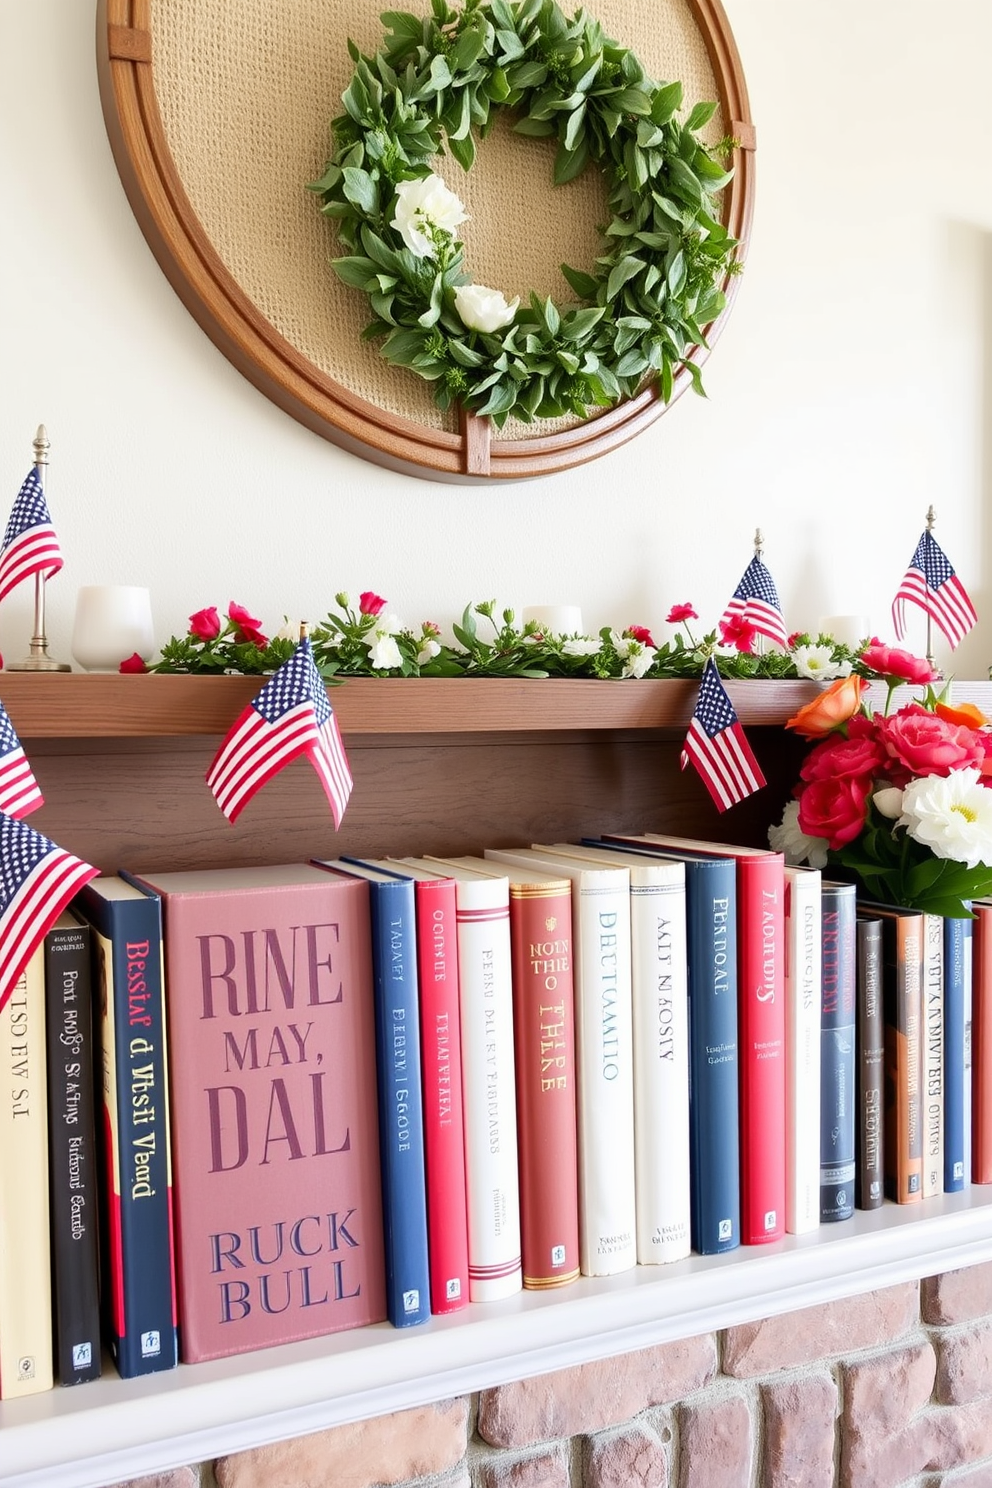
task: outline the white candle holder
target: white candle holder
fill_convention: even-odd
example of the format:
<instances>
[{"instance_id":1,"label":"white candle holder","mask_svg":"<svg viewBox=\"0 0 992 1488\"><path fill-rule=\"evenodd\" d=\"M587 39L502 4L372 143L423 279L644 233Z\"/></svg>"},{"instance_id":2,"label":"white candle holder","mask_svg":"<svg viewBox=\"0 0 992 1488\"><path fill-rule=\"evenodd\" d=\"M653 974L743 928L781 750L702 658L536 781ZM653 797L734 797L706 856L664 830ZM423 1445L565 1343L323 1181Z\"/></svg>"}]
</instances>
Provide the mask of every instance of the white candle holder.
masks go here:
<instances>
[{"instance_id":1,"label":"white candle holder","mask_svg":"<svg viewBox=\"0 0 992 1488\"><path fill-rule=\"evenodd\" d=\"M522 617L525 624L529 621L535 622L543 631L559 635L583 635L581 610L578 606L564 605L555 606L532 606L523 608Z\"/></svg>"},{"instance_id":2,"label":"white candle holder","mask_svg":"<svg viewBox=\"0 0 992 1488\"><path fill-rule=\"evenodd\" d=\"M76 662L88 672L118 672L121 662L137 653L147 663L155 648L149 589L140 586L118 585L82 586L78 591L71 648Z\"/></svg>"}]
</instances>

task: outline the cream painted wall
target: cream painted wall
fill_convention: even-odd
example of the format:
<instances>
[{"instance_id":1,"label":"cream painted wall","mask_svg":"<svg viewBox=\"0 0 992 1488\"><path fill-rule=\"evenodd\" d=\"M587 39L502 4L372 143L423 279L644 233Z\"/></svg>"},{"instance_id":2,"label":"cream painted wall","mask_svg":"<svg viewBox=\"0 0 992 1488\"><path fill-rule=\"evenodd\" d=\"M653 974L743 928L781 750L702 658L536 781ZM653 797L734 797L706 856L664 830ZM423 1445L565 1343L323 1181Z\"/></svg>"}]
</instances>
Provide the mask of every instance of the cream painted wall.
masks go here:
<instances>
[{"instance_id":1,"label":"cream painted wall","mask_svg":"<svg viewBox=\"0 0 992 1488\"><path fill-rule=\"evenodd\" d=\"M47 591L51 651L67 660L75 591L84 582L133 582L151 586L158 639L183 630L192 609L237 598L275 629L285 614L320 618L337 589L376 588L409 624L431 616L447 626L469 599L580 603L587 624L646 622L664 635L667 606L689 598L712 625L750 556L753 531L760 524L790 629L815 625L822 613L868 612L880 635L891 638L888 604L934 502L940 539L986 619L951 663L959 675L983 676L992 658L992 433L992 170L988 169L986 60L992 52L992 4L974 0L724 0L747 75L760 149L752 249L736 306L706 371L708 400L688 396L632 444L573 473L479 490L407 478L340 452L273 407L222 358L175 297L132 219L106 140L96 83L92 0L0 0L0 511L6 512L29 465L35 425L44 420L53 444L48 496L67 562ZM10 659L24 654L31 627L31 585L21 586L0 609L0 648ZM922 619L909 639L922 649Z\"/></svg>"}]
</instances>

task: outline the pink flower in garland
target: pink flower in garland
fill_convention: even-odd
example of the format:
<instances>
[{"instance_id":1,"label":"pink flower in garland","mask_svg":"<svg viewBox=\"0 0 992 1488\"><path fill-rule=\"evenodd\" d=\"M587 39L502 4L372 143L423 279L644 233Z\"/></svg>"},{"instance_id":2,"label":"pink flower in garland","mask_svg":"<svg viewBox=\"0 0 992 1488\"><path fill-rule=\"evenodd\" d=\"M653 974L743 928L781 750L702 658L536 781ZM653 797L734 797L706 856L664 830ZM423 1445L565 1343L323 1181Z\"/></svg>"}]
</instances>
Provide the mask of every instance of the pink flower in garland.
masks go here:
<instances>
[{"instance_id":1,"label":"pink flower in garland","mask_svg":"<svg viewBox=\"0 0 992 1488\"><path fill-rule=\"evenodd\" d=\"M698 615L691 604L687 602L672 606L666 618L666 623L673 624L684 623L690 619L697 619Z\"/></svg>"},{"instance_id":2,"label":"pink flower in garland","mask_svg":"<svg viewBox=\"0 0 992 1488\"><path fill-rule=\"evenodd\" d=\"M655 648L655 643L648 628L638 625L630 625L624 630L624 635L637 641L643 646Z\"/></svg>"},{"instance_id":3,"label":"pink flower in garland","mask_svg":"<svg viewBox=\"0 0 992 1488\"><path fill-rule=\"evenodd\" d=\"M119 672L124 674L135 673L145 673L148 669L143 658L135 652L131 656L120 662L119 667Z\"/></svg>"},{"instance_id":4,"label":"pink flower in garland","mask_svg":"<svg viewBox=\"0 0 992 1488\"><path fill-rule=\"evenodd\" d=\"M221 622L216 605L198 611L189 617L189 634L203 641L210 641L215 639L219 636L221 629Z\"/></svg>"},{"instance_id":5,"label":"pink flower in garland","mask_svg":"<svg viewBox=\"0 0 992 1488\"><path fill-rule=\"evenodd\" d=\"M751 653L757 632L756 627L742 616L734 616L727 620L719 621L721 643L725 645L733 645L740 653Z\"/></svg>"},{"instance_id":6,"label":"pink flower in garland","mask_svg":"<svg viewBox=\"0 0 992 1488\"><path fill-rule=\"evenodd\" d=\"M359 613L375 618L384 610L387 601L373 591L363 591L359 597Z\"/></svg>"},{"instance_id":7,"label":"pink flower in garland","mask_svg":"<svg viewBox=\"0 0 992 1488\"><path fill-rule=\"evenodd\" d=\"M228 618L237 630L235 638L238 643L253 644L263 650L268 644L268 639L259 629L260 621L251 615L247 609L231 600L228 609Z\"/></svg>"}]
</instances>

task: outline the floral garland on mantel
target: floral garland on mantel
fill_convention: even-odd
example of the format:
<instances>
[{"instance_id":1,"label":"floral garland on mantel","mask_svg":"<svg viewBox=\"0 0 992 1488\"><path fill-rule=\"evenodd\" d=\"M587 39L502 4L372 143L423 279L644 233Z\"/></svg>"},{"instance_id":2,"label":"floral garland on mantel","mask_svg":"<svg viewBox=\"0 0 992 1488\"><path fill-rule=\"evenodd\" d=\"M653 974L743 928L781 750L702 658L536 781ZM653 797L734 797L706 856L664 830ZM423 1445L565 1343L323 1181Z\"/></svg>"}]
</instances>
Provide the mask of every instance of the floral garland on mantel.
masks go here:
<instances>
[{"instance_id":1,"label":"floral garland on mantel","mask_svg":"<svg viewBox=\"0 0 992 1488\"><path fill-rule=\"evenodd\" d=\"M683 368L701 392L699 367L689 359L724 306L723 281L738 270L737 243L719 219L719 194L731 178L724 159L736 142L727 138L711 149L698 137L718 105L699 102L682 118L683 84L652 82L633 52L616 45L584 10L569 19L552 0L466 0L461 9L433 0L430 16L387 10L384 45L370 58L348 43L355 70L342 99L345 113L332 122L333 152L319 181L311 183L346 252L331 261L339 278L368 295L371 317L363 337L379 341L383 358L432 382L436 404L446 409L456 402L501 426L511 414L522 422L588 414L636 393L646 378L656 378L663 401L670 401L675 377ZM576 302L561 308L531 292L525 302L471 281L457 232L467 215L460 200L433 168L445 149L467 172L475 161L475 133L484 138L501 108L515 112L515 133L557 141L553 182L564 185L593 162L605 177L611 220L603 229L603 251L588 272L561 265Z\"/></svg>"},{"instance_id":2,"label":"floral garland on mantel","mask_svg":"<svg viewBox=\"0 0 992 1488\"><path fill-rule=\"evenodd\" d=\"M336 609L309 630L316 665L325 682L339 683L350 677L493 677L617 679L699 678L710 655L724 677L830 680L852 674L878 675L860 659L870 637L854 651L825 635L792 634L786 650L758 651L758 631L741 617L720 621L718 629L696 638L689 622L699 619L691 603L672 605L665 622L677 629L673 638L658 644L645 626L603 627L597 636L553 633L531 619L518 626L512 608L497 613L495 600L469 604L453 630L455 645L443 642L439 625L427 619L418 629L407 628L387 607L387 601L372 591L363 591L355 608L345 592L335 596ZM233 600L223 618L215 605L191 614L187 634L166 641L159 661L149 666L137 654L121 662L120 671L217 675L269 675L290 658L299 639L299 626L288 621L274 638L263 634L260 620Z\"/></svg>"}]
</instances>

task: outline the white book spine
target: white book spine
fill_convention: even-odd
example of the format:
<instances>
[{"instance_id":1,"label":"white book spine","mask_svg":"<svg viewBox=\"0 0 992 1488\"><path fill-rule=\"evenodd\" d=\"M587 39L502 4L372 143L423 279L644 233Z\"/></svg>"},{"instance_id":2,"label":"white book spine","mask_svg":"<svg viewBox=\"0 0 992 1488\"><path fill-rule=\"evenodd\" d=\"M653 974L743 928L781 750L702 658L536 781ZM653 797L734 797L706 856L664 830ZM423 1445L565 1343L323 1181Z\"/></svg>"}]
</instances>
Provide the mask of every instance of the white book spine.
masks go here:
<instances>
[{"instance_id":1,"label":"white book spine","mask_svg":"<svg viewBox=\"0 0 992 1488\"><path fill-rule=\"evenodd\" d=\"M637 1251L638 1264L658 1264L682 1259L690 1254L689 1086L686 904L684 866L676 862L655 867L631 867L631 920Z\"/></svg>"},{"instance_id":2,"label":"white book spine","mask_svg":"<svg viewBox=\"0 0 992 1488\"><path fill-rule=\"evenodd\" d=\"M47 1078L45 1043L45 982L43 946L37 947L17 981L0 1016L0 1059L3 1069L3 1095L0 1106L0 1229L3 1239L0 1257L0 1395L4 1400L53 1388L52 1310L49 1224Z\"/></svg>"},{"instance_id":3,"label":"white book spine","mask_svg":"<svg viewBox=\"0 0 992 1488\"><path fill-rule=\"evenodd\" d=\"M787 867L785 907L786 969L786 1064L787 1086L786 1145L786 1231L799 1235L816 1229L820 1222L820 1125L821 957L822 953L821 876L819 870Z\"/></svg>"},{"instance_id":4,"label":"white book spine","mask_svg":"<svg viewBox=\"0 0 992 1488\"><path fill-rule=\"evenodd\" d=\"M633 1065L633 1027L631 982L630 895L627 885L603 887L594 869L573 886L574 924L578 1090L580 1241L580 1268L585 1275L612 1275L636 1265L636 1230Z\"/></svg>"},{"instance_id":5,"label":"white book spine","mask_svg":"<svg viewBox=\"0 0 992 1488\"><path fill-rule=\"evenodd\" d=\"M922 1074L923 1106L923 1167L922 1198L929 1198L944 1192L943 1087L943 943L944 929L942 916L928 913L924 917L924 930Z\"/></svg>"},{"instance_id":6,"label":"white book spine","mask_svg":"<svg viewBox=\"0 0 992 1488\"><path fill-rule=\"evenodd\" d=\"M456 914L459 961L469 1255L469 1291L471 1302L495 1301L521 1291L522 1283L508 879L456 881Z\"/></svg>"}]
</instances>

